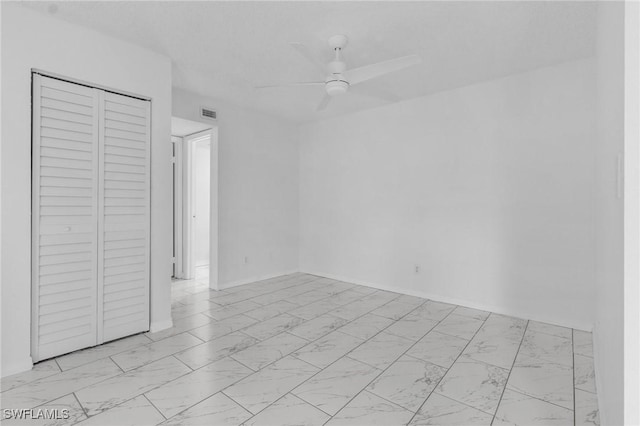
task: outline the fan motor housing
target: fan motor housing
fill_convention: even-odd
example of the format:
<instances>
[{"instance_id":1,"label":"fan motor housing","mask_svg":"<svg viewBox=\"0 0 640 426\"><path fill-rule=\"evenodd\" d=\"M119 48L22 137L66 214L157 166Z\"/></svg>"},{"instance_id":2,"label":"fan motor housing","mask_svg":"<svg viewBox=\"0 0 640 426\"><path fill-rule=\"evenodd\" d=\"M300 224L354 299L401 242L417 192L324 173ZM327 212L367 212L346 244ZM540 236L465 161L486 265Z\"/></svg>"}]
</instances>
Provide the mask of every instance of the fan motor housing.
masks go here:
<instances>
[{"instance_id":1,"label":"fan motor housing","mask_svg":"<svg viewBox=\"0 0 640 426\"><path fill-rule=\"evenodd\" d=\"M334 96L339 95L346 93L349 87L349 83L340 76L335 76L326 82L325 87L326 91L330 96Z\"/></svg>"}]
</instances>

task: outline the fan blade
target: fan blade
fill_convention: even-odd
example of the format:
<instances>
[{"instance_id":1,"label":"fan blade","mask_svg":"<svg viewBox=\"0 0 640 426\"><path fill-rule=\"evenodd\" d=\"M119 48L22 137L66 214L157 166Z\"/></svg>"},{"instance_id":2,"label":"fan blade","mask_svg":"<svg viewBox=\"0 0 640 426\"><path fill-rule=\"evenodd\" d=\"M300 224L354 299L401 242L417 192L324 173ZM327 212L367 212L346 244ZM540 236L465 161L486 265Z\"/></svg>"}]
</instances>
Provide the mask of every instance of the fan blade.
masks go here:
<instances>
[{"instance_id":1,"label":"fan blade","mask_svg":"<svg viewBox=\"0 0 640 426\"><path fill-rule=\"evenodd\" d=\"M393 93L387 91L376 86L370 85L360 85L354 86L349 88L349 93L381 100L392 103L393 102L397 102L401 100L399 96Z\"/></svg>"},{"instance_id":2,"label":"fan blade","mask_svg":"<svg viewBox=\"0 0 640 426\"><path fill-rule=\"evenodd\" d=\"M350 85L353 85L393 72L412 66L422 62L422 59L417 55L411 55L409 56L401 57L390 60L369 65L349 70L347 70L344 74Z\"/></svg>"},{"instance_id":3,"label":"fan blade","mask_svg":"<svg viewBox=\"0 0 640 426\"><path fill-rule=\"evenodd\" d=\"M317 111L320 111L325 109L329 103L331 99L331 96L325 93L325 94L321 101L317 107Z\"/></svg>"},{"instance_id":4,"label":"fan blade","mask_svg":"<svg viewBox=\"0 0 640 426\"><path fill-rule=\"evenodd\" d=\"M289 87L310 86L320 86L320 85L324 86L326 82L298 82L294 83L277 85L272 85L256 86L255 89L265 89L272 88Z\"/></svg>"},{"instance_id":5,"label":"fan blade","mask_svg":"<svg viewBox=\"0 0 640 426\"><path fill-rule=\"evenodd\" d=\"M306 46L300 43L293 42L289 44L296 50L296 51L310 62L316 66L322 76L326 76L327 72L326 64L322 63L314 54L312 54Z\"/></svg>"}]
</instances>

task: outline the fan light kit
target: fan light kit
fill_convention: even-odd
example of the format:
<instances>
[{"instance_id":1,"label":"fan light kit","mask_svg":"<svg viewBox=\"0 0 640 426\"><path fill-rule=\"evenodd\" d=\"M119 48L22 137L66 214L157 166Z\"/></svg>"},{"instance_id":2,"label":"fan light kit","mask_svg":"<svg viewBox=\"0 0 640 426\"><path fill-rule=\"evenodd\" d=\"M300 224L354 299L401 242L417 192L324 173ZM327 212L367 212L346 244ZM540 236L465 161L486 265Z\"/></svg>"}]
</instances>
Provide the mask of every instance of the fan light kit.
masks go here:
<instances>
[{"instance_id":1,"label":"fan light kit","mask_svg":"<svg viewBox=\"0 0 640 426\"><path fill-rule=\"evenodd\" d=\"M341 54L342 49L347 46L347 37L343 35L338 35L331 37L328 41L329 45L335 52L335 60L329 63L327 68L331 74L325 79L325 88L327 95L334 96L346 93L349 87L349 83L342 73L346 70L346 65L344 61L342 61Z\"/></svg>"},{"instance_id":2,"label":"fan light kit","mask_svg":"<svg viewBox=\"0 0 640 426\"><path fill-rule=\"evenodd\" d=\"M371 79L415 65L423 61L418 55L406 56L353 69L348 69L342 57L342 51L347 46L348 40L345 35L335 35L328 39L329 46L334 52L334 59L329 64L325 65L312 54L302 43L291 43L292 47L308 60L314 64L323 75L327 75L324 81L303 82L281 85L261 86L256 89L266 89L291 86L324 86L325 95L318 106L318 111L326 108L331 98L347 93L353 86ZM367 96L380 97L386 100L395 99L394 97L368 93L366 91L360 94Z\"/></svg>"}]
</instances>

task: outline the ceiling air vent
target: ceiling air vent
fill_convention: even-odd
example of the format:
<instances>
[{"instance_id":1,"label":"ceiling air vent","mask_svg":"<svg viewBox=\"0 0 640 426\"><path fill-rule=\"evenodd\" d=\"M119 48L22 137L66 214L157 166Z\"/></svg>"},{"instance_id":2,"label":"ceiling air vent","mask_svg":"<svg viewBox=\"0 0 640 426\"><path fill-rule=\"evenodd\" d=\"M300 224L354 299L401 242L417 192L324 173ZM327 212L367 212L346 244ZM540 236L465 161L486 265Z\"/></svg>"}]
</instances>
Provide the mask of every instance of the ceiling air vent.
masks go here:
<instances>
[{"instance_id":1,"label":"ceiling air vent","mask_svg":"<svg viewBox=\"0 0 640 426\"><path fill-rule=\"evenodd\" d=\"M200 116L205 119L212 120L216 120L217 118L217 114L215 110L208 108L204 107L200 107Z\"/></svg>"}]
</instances>

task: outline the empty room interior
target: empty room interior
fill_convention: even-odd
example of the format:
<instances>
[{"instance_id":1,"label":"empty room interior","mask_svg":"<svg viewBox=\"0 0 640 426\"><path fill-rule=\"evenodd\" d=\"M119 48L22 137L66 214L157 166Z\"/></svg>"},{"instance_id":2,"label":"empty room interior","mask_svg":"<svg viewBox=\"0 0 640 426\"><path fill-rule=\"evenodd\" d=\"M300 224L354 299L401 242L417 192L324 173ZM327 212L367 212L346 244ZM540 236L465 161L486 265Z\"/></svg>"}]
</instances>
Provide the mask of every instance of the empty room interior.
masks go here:
<instances>
[{"instance_id":1,"label":"empty room interior","mask_svg":"<svg viewBox=\"0 0 640 426\"><path fill-rule=\"evenodd\" d=\"M640 3L632 1L417 1L413 2L129 1L1 2L1 391L2 425L462 425L640 425L638 284L639 232Z\"/></svg>"}]
</instances>

